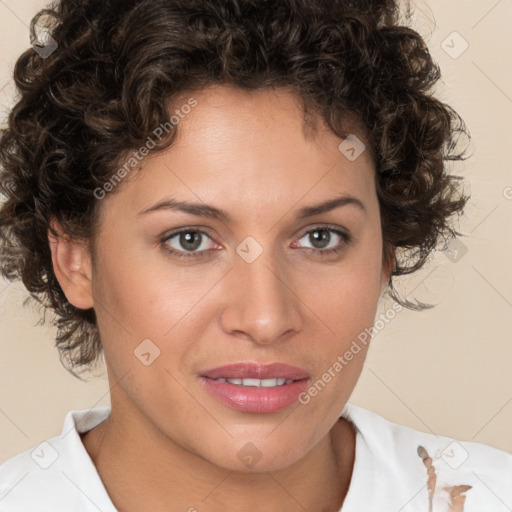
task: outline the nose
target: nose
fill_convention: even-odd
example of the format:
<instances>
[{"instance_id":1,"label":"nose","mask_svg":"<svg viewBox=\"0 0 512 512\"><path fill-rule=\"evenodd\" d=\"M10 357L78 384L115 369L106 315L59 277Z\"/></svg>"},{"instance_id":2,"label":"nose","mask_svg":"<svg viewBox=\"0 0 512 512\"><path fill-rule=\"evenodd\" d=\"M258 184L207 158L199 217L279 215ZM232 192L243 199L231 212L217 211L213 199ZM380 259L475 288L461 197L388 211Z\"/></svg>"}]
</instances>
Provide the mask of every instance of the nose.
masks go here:
<instances>
[{"instance_id":1,"label":"nose","mask_svg":"<svg viewBox=\"0 0 512 512\"><path fill-rule=\"evenodd\" d=\"M270 251L264 251L254 262L248 263L241 258L235 259L235 267L229 274L224 283L227 302L221 313L221 325L225 332L233 336L247 339L259 345L268 345L284 339L301 330L302 326L301 300L294 290L294 280L291 267L284 262L278 263Z\"/></svg>"}]
</instances>

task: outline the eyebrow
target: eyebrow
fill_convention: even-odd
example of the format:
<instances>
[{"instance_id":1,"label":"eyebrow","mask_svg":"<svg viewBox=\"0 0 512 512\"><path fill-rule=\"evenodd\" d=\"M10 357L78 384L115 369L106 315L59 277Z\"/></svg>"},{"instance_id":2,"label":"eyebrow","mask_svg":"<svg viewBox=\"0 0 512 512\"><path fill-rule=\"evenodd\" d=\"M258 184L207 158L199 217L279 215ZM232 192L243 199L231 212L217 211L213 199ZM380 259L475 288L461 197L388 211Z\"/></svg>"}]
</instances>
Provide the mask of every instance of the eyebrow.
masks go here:
<instances>
[{"instance_id":1,"label":"eyebrow","mask_svg":"<svg viewBox=\"0 0 512 512\"><path fill-rule=\"evenodd\" d=\"M215 219L227 223L233 222L233 218L228 212L210 205L202 203L194 203L176 200L172 198L167 198L146 209L139 212L138 216L161 210L181 211L192 215ZM364 213L366 213L366 209L362 201L355 197L344 193L342 196L328 200L318 204L304 207L297 212L296 217L297 220L301 220L330 211L343 206L351 205L356 207Z\"/></svg>"}]
</instances>

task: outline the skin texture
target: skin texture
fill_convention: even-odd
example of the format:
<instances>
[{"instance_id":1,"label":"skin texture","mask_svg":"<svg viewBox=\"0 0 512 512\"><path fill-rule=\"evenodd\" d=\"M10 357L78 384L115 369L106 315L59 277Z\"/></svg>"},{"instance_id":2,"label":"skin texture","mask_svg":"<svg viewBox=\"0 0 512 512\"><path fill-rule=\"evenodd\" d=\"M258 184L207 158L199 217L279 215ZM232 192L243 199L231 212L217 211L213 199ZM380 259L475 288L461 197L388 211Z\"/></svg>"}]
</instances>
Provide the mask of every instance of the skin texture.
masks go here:
<instances>
[{"instance_id":1,"label":"skin texture","mask_svg":"<svg viewBox=\"0 0 512 512\"><path fill-rule=\"evenodd\" d=\"M285 90L245 91L218 85L192 94L198 105L179 123L177 140L169 149L145 157L141 171L124 179L120 189L102 200L100 225L94 258L84 242L50 237L54 269L68 300L77 307L96 309L111 389L112 416L82 438L115 505L122 511L141 510L256 511L339 510L347 491L354 462L355 434L349 421L337 420L361 373L367 349L362 350L307 406L297 403L278 412L266 414L245 413L225 406L205 390L198 378L203 370L235 362L284 362L307 370L314 384L361 332L373 325L377 304L392 271L392 261L383 266L381 227L373 164L368 151L352 163L337 149L341 140L318 119L315 130L306 127L297 97ZM227 211L233 218L232 223L170 210L137 214L169 197L179 200L210 204ZM188 253L178 237L162 242L173 230L185 227L206 232L194 259L179 258L166 252L166 247ZM298 210L344 194L359 198L366 211L350 204L300 221L294 217ZM323 256L307 232L324 225L349 232L353 239L349 244L332 232L327 248L342 247L338 254ZM160 349L160 356L147 367L133 354L138 345L148 337ZM250 265L235 250L250 235L264 250ZM256 446L262 458L250 469L236 455L249 442Z\"/></svg>"}]
</instances>

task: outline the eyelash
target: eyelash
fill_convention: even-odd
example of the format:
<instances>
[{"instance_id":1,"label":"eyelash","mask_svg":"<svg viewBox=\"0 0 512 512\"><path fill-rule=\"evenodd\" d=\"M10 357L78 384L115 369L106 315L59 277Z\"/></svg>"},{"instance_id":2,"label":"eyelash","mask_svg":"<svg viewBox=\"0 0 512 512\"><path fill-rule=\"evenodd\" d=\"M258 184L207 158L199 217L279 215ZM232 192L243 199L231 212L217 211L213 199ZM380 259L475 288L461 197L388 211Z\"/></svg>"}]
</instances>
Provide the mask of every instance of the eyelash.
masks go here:
<instances>
[{"instance_id":1,"label":"eyelash","mask_svg":"<svg viewBox=\"0 0 512 512\"><path fill-rule=\"evenodd\" d=\"M165 243L173 238L183 233L197 233L206 236L211 239L210 235L204 231L194 228L183 228L167 235L160 241L164 248L171 256L184 259L200 259L208 257L208 253L213 250L193 251L179 251L171 248ZM326 231L339 235L343 242L337 247L329 249L318 249L306 248L308 250L318 254L323 257L340 253L348 245L350 245L353 239L349 233L327 226L319 225L312 229L308 229L299 236L298 240L302 239L304 236L317 231Z\"/></svg>"}]
</instances>

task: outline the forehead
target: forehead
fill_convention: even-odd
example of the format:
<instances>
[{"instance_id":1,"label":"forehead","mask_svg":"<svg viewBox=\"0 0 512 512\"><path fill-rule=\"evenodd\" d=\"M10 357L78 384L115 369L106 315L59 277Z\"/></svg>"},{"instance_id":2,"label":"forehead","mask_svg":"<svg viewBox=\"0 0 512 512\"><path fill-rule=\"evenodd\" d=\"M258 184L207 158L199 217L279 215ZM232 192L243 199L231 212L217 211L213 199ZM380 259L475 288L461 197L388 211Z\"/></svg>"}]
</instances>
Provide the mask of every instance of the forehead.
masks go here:
<instances>
[{"instance_id":1,"label":"forehead","mask_svg":"<svg viewBox=\"0 0 512 512\"><path fill-rule=\"evenodd\" d=\"M224 86L216 86L175 97L169 111L176 124L177 135L171 147L159 152L149 153L142 161L141 168L122 184L122 190L107 201L139 210L152 206L152 202L171 196L196 202L203 201L220 205L230 204L235 208L250 208L263 219L264 213L301 202L301 206L345 193L368 200L374 191L374 165L369 151L364 151L354 160L338 146L344 142L320 118L304 113L301 99L286 89L274 89L250 91ZM183 108L192 104L194 108Z\"/></svg>"},{"instance_id":2,"label":"forehead","mask_svg":"<svg viewBox=\"0 0 512 512\"><path fill-rule=\"evenodd\" d=\"M293 139L300 140L302 150L314 147L318 148L337 140L338 137L327 125L311 104L306 105L302 97L285 87L264 88L253 90L247 90L227 85L213 85L197 91L182 94L174 100L169 108L171 115L185 109L193 98L198 106L180 118L187 122L180 122L178 135L192 130L198 135L207 131L211 141L216 132L236 138L251 137L253 143L266 139L273 139L276 145L280 140ZM362 126L352 114L347 112L339 117L343 132L357 134L362 139ZM187 141L181 143L192 142L191 137L187 137ZM369 151L363 156L370 157ZM248 144L252 141L247 139Z\"/></svg>"}]
</instances>

